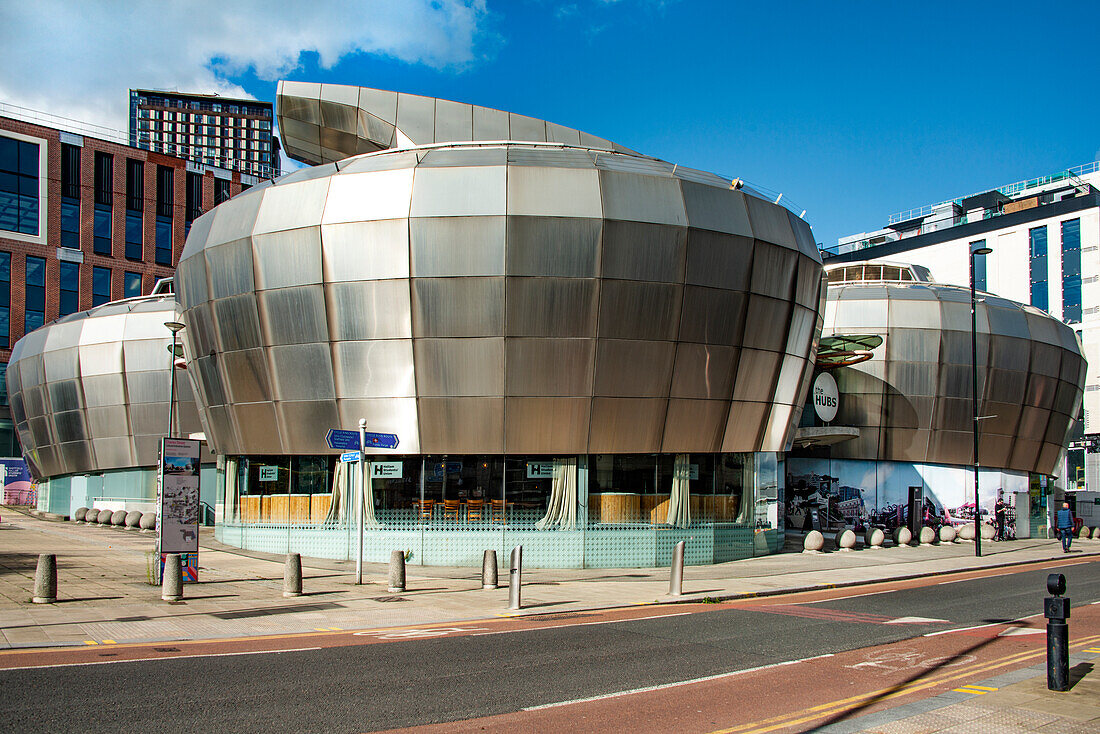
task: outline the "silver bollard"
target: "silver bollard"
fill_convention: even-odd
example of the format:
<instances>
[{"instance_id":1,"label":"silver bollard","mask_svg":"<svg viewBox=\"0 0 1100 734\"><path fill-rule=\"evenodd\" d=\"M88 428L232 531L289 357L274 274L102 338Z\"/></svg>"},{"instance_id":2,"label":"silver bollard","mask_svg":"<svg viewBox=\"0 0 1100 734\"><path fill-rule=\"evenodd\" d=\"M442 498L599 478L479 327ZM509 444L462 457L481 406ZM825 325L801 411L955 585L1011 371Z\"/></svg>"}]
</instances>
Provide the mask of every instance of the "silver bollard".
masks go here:
<instances>
[{"instance_id":1,"label":"silver bollard","mask_svg":"<svg viewBox=\"0 0 1100 734\"><path fill-rule=\"evenodd\" d=\"M679 541L674 547L671 566L669 596L682 596L683 569L684 565L685 541Z\"/></svg>"},{"instance_id":2,"label":"silver bollard","mask_svg":"<svg viewBox=\"0 0 1100 734\"><path fill-rule=\"evenodd\" d=\"M405 559L404 551L399 550L392 550L389 567L388 590L390 593L404 591L406 586Z\"/></svg>"},{"instance_id":3,"label":"silver bollard","mask_svg":"<svg viewBox=\"0 0 1100 734\"><path fill-rule=\"evenodd\" d=\"M284 574L283 597L296 597L302 595L302 570L300 554L295 553L291 554L287 554L284 569Z\"/></svg>"},{"instance_id":4,"label":"silver bollard","mask_svg":"<svg viewBox=\"0 0 1100 734\"><path fill-rule=\"evenodd\" d=\"M518 545L511 551L510 560L509 593L509 609L516 610L521 609L522 557L522 545Z\"/></svg>"},{"instance_id":5,"label":"silver bollard","mask_svg":"<svg viewBox=\"0 0 1100 734\"><path fill-rule=\"evenodd\" d=\"M181 600L183 595L181 554L166 554L163 572L162 585L162 600L172 602Z\"/></svg>"},{"instance_id":6,"label":"silver bollard","mask_svg":"<svg viewBox=\"0 0 1100 734\"><path fill-rule=\"evenodd\" d=\"M497 559L495 550L484 550L482 575L483 589L496 589L498 585L498 576Z\"/></svg>"},{"instance_id":7,"label":"silver bollard","mask_svg":"<svg viewBox=\"0 0 1100 734\"><path fill-rule=\"evenodd\" d=\"M34 592L32 602L38 604L47 604L56 602L57 579L56 564L56 558L54 554L39 554L35 577Z\"/></svg>"}]
</instances>

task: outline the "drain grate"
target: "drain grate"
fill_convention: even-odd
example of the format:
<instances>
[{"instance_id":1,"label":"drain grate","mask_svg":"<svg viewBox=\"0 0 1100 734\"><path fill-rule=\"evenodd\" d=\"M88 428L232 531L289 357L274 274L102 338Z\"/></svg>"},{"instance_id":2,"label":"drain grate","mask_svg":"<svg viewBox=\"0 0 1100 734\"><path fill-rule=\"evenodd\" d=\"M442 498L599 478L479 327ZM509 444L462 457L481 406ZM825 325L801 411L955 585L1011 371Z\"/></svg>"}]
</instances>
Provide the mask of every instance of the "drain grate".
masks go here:
<instances>
[{"instance_id":1,"label":"drain grate","mask_svg":"<svg viewBox=\"0 0 1100 734\"><path fill-rule=\"evenodd\" d=\"M386 596L384 597L378 597L372 598L373 601L380 602L401 602L408 601L406 598L398 596Z\"/></svg>"},{"instance_id":2,"label":"drain grate","mask_svg":"<svg viewBox=\"0 0 1100 734\"><path fill-rule=\"evenodd\" d=\"M182 650L177 647L154 647L153 649L157 652L179 652Z\"/></svg>"}]
</instances>

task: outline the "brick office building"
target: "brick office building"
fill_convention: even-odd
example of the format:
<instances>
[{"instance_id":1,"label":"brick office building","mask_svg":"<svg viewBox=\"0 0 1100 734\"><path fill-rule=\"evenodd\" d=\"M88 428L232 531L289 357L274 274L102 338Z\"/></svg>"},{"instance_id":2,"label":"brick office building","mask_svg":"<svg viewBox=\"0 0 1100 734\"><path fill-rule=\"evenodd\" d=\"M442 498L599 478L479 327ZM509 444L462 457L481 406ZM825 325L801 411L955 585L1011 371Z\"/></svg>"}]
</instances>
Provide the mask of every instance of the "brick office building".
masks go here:
<instances>
[{"instance_id":1,"label":"brick office building","mask_svg":"<svg viewBox=\"0 0 1100 734\"><path fill-rule=\"evenodd\" d=\"M20 456L8 405L5 374L12 347L23 335L53 320L110 301L149 293L157 280L173 274L193 219L259 180L251 176L196 164L177 158L124 145L121 133L117 142L52 127L48 116L38 115L35 123L0 115L0 456Z\"/></svg>"}]
</instances>

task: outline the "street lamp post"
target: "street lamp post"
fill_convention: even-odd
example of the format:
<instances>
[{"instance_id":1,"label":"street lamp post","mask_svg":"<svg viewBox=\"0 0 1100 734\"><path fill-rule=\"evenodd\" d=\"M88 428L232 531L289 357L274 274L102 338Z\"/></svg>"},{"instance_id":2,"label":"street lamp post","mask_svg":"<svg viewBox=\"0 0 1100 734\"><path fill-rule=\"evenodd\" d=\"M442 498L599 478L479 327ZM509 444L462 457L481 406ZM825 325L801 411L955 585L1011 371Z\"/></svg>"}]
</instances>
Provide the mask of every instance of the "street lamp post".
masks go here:
<instances>
[{"instance_id":1,"label":"street lamp post","mask_svg":"<svg viewBox=\"0 0 1100 734\"><path fill-rule=\"evenodd\" d=\"M169 321L164 324L172 333L173 340L170 349L170 393L169 410L168 437L173 438L175 434L174 427L175 416L174 409L176 398L176 369L175 364L177 357L177 342L178 332L186 327L183 323L175 321Z\"/></svg>"},{"instance_id":2,"label":"street lamp post","mask_svg":"<svg viewBox=\"0 0 1100 734\"><path fill-rule=\"evenodd\" d=\"M974 520L976 557L981 557L981 526L979 484L979 429L978 396L977 335L976 304L975 257L979 255L988 255L993 250L985 245L970 250L969 259L971 300L972 372L972 412L973 460L974 482Z\"/></svg>"}]
</instances>

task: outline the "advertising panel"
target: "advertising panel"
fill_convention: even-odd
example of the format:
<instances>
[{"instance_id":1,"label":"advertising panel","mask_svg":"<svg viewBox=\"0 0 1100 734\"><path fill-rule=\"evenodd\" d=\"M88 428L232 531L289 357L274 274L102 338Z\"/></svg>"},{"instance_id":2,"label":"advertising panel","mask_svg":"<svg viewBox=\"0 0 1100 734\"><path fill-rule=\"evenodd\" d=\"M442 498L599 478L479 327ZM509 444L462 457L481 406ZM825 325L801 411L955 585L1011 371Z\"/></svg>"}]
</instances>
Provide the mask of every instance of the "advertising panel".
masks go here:
<instances>
[{"instance_id":1,"label":"advertising panel","mask_svg":"<svg viewBox=\"0 0 1100 734\"><path fill-rule=\"evenodd\" d=\"M162 438L160 476L158 492L158 540L161 553L198 553L199 503L199 466L200 442L196 440Z\"/></svg>"}]
</instances>

